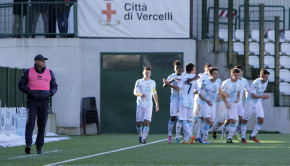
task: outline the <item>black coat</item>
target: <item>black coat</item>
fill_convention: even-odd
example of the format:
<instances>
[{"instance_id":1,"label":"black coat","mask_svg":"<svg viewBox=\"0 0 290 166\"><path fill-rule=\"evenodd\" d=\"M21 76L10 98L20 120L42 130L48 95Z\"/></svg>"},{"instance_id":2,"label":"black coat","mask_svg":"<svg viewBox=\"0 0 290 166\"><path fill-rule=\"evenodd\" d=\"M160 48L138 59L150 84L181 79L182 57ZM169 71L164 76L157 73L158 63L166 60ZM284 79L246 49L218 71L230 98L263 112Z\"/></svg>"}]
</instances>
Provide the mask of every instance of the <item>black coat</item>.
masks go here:
<instances>
[{"instance_id":1,"label":"black coat","mask_svg":"<svg viewBox=\"0 0 290 166\"><path fill-rule=\"evenodd\" d=\"M21 15L21 4L14 4L13 7L13 14L16 15ZM27 4L24 4L23 7L23 15L27 15ZM28 2L28 0L14 0L14 2Z\"/></svg>"}]
</instances>

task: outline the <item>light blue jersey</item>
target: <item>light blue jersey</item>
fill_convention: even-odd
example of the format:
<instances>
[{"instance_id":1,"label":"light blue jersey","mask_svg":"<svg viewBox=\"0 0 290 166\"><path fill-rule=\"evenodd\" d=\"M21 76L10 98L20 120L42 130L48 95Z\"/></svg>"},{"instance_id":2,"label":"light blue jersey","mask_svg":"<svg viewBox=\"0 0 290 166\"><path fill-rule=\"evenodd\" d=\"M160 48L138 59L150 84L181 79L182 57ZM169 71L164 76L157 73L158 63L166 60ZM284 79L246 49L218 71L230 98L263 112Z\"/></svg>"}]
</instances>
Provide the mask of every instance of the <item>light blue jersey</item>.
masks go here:
<instances>
[{"instance_id":1,"label":"light blue jersey","mask_svg":"<svg viewBox=\"0 0 290 166\"><path fill-rule=\"evenodd\" d=\"M153 105L152 98L153 94L156 94L156 85L155 81L150 79L150 80L147 81L143 79L138 79L136 82L134 90L134 93L140 92L138 93L145 94L146 96L146 98L142 98L141 96L137 96L137 100L136 102L138 106L148 107L152 107Z\"/></svg>"},{"instance_id":2,"label":"light blue jersey","mask_svg":"<svg viewBox=\"0 0 290 166\"><path fill-rule=\"evenodd\" d=\"M240 98L239 103L242 103L242 99L244 94L244 90L249 91L249 85L247 79L246 79L242 77L240 81L241 86L240 93Z\"/></svg>"},{"instance_id":3,"label":"light blue jersey","mask_svg":"<svg viewBox=\"0 0 290 166\"><path fill-rule=\"evenodd\" d=\"M200 88L200 94L206 99L211 101L211 103L215 103L217 100L218 94L218 90L221 86L221 81L222 80L218 79L214 82L213 82L209 79L207 79L203 81ZM204 100L200 99L199 98L199 103L207 103Z\"/></svg>"},{"instance_id":4,"label":"light blue jersey","mask_svg":"<svg viewBox=\"0 0 290 166\"><path fill-rule=\"evenodd\" d=\"M173 88L171 88L171 94L170 101L171 103L176 102L178 103L179 99L179 91L178 91ZM182 75L178 76L176 73L172 73L167 79L168 82L172 82L170 81L174 80L172 83L172 85L177 86L178 82L178 81L175 80L178 79L180 80L181 76Z\"/></svg>"},{"instance_id":5,"label":"light blue jersey","mask_svg":"<svg viewBox=\"0 0 290 166\"><path fill-rule=\"evenodd\" d=\"M181 79L177 86L180 88L179 95L179 104L180 104L188 108L193 108L193 104L194 94L195 91L199 91L198 82L196 81L191 81L188 85L186 82L187 80L195 77L195 74L190 74L184 73L186 74L182 74Z\"/></svg>"},{"instance_id":6,"label":"light blue jersey","mask_svg":"<svg viewBox=\"0 0 290 166\"><path fill-rule=\"evenodd\" d=\"M230 97L226 100L230 103L234 103L237 99L237 94L239 90L240 92L241 83L238 79L236 82L232 82L231 79L231 78L228 79L222 82L221 90L225 92L226 93L230 94ZM222 99L221 103L225 102Z\"/></svg>"},{"instance_id":7,"label":"light blue jersey","mask_svg":"<svg viewBox=\"0 0 290 166\"><path fill-rule=\"evenodd\" d=\"M259 96L261 96L264 92L265 91L268 84L268 79L264 84L261 82L261 78L257 78L251 85L249 92L249 94L246 100L246 103L249 104L254 104L254 105L258 103L259 102L261 102L262 98L253 98L251 97L251 93L255 94Z\"/></svg>"}]
</instances>

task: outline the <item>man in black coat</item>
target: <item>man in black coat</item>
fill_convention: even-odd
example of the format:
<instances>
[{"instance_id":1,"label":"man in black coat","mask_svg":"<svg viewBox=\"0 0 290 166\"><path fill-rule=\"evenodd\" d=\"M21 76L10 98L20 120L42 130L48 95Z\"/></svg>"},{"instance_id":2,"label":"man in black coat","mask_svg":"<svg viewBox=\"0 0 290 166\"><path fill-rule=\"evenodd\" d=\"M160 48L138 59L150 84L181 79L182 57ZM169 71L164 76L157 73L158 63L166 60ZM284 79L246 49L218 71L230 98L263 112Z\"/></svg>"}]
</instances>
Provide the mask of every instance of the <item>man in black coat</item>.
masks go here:
<instances>
[{"instance_id":1,"label":"man in black coat","mask_svg":"<svg viewBox=\"0 0 290 166\"><path fill-rule=\"evenodd\" d=\"M49 98L55 94L57 90L57 84L55 80L54 73L50 70L46 68L45 61L48 59L39 54L34 58L35 63L34 67L25 70L23 75L18 83L18 88L23 92L27 94L27 111L28 115L26 124L25 137L26 145L25 150L26 154L30 154L32 142L32 137L35 124L35 120L37 119L38 132L35 144L36 144L37 154L42 154L42 147L44 144L44 139L45 131L48 115L50 103L49 102Z\"/></svg>"}]
</instances>

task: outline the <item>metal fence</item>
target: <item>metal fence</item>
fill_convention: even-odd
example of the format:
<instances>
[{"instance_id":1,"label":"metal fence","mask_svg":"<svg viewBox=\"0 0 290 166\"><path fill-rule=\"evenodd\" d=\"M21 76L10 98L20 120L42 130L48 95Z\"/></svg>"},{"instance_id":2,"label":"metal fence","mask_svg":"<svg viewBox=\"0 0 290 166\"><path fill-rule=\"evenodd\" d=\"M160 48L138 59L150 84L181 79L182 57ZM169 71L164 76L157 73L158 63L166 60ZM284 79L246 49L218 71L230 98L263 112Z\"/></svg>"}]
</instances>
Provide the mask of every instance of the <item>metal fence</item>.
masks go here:
<instances>
[{"instance_id":1,"label":"metal fence","mask_svg":"<svg viewBox=\"0 0 290 166\"><path fill-rule=\"evenodd\" d=\"M0 3L0 38L6 38L10 37L21 38L27 38L44 37L49 38L62 37L77 37L78 33L77 24L77 2L18 2L16 3Z\"/></svg>"}]
</instances>

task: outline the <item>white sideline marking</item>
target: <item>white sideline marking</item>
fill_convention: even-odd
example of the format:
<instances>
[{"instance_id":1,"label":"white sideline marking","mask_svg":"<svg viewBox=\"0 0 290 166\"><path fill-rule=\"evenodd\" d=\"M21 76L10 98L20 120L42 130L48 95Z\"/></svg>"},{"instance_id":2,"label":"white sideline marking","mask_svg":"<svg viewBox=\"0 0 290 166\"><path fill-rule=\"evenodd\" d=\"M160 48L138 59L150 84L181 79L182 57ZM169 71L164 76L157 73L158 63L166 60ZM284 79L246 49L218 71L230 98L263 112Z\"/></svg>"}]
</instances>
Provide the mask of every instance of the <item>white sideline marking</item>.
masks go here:
<instances>
[{"instance_id":1,"label":"white sideline marking","mask_svg":"<svg viewBox=\"0 0 290 166\"><path fill-rule=\"evenodd\" d=\"M23 158L37 156L41 154L37 154L31 155L28 154L24 156L15 157L13 158L9 158L9 160L19 159ZM52 151L45 152L42 154L46 154L58 152L63 151L61 150L56 150Z\"/></svg>"},{"instance_id":2,"label":"white sideline marking","mask_svg":"<svg viewBox=\"0 0 290 166\"><path fill-rule=\"evenodd\" d=\"M142 144L138 145L125 148L123 148L111 151L95 154L87 156L71 159L55 163L53 163L45 165L43 166L51 166L64 163L70 162L83 159L94 157L106 154L122 151L130 149L139 147L148 145L157 143L168 140L166 139L162 139L164 140L159 140L157 141L144 144Z\"/></svg>"}]
</instances>

